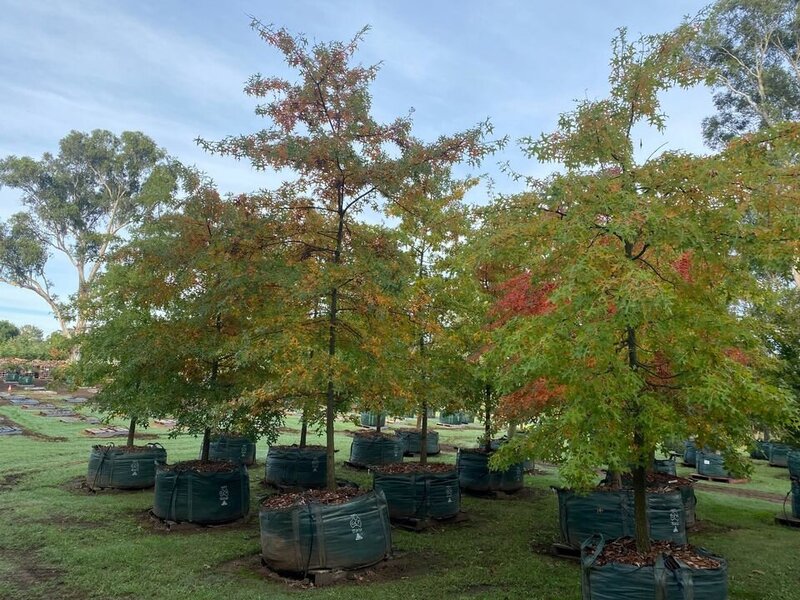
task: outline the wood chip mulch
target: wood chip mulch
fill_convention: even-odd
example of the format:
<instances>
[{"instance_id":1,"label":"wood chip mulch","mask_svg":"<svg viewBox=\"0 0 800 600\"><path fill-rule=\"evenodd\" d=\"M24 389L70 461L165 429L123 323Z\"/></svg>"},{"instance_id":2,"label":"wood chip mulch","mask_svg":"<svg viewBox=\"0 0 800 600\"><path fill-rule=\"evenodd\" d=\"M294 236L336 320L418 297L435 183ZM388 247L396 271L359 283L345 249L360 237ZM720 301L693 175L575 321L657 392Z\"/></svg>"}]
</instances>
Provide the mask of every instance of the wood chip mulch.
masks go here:
<instances>
[{"instance_id":1,"label":"wood chip mulch","mask_svg":"<svg viewBox=\"0 0 800 600\"><path fill-rule=\"evenodd\" d=\"M390 464L372 468L373 471L382 474L411 473L441 473L452 472L456 470L455 464L439 463L429 463L425 465L415 462L407 462L403 463Z\"/></svg>"},{"instance_id":2,"label":"wood chip mulch","mask_svg":"<svg viewBox=\"0 0 800 600\"><path fill-rule=\"evenodd\" d=\"M367 492L353 487L343 487L335 491L322 490L310 490L294 493L278 494L270 496L263 501L262 506L268 509L283 509L298 506L303 506L316 503L317 504L331 505L342 504L358 496L362 495Z\"/></svg>"},{"instance_id":3,"label":"wood chip mulch","mask_svg":"<svg viewBox=\"0 0 800 600\"><path fill-rule=\"evenodd\" d=\"M393 433L379 432L376 430L368 430L366 431L358 431L354 433L355 437L366 438L375 438L396 439L396 437Z\"/></svg>"},{"instance_id":4,"label":"wood chip mulch","mask_svg":"<svg viewBox=\"0 0 800 600\"><path fill-rule=\"evenodd\" d=\"M116 449L126 453L135 453L148 452L153 449L151 446L137 445L130 446L126 445L117 445L111 444L105 445L101 444L97 444L92 447L99 450Z\"/></svg>"},{"instance_id":5,"label":"wood chip mulch","mask_svg":"<svg viewBox=\"0 0 800 600\"><path fill-rule=\"evenodd\" d=\"M207 473L219 473L232 472L239 469L239 465L229 461L210 461L193 460L189 461L184 461L164 466L165 470L176 472L182 472L191 471Z\"/></svg>"},{"instance_id":6,"label":"wood chip mulch","mask_svg":"<svg viewBox=\"0 0 800 600\"><path fill-rule=\"evenodd\" d=\"M658 555L662 553L679 560L694 569L715 569L720 567L721 563L713 558L700 554L692 545L679 545L669 541L651 541L651 552L644 554L636 550L635 540L631 538L621 538L607 543L594 565L601 566L613 563L630 565L638 567L645 566L653 566Z\"/></svg>"}]
</instances>

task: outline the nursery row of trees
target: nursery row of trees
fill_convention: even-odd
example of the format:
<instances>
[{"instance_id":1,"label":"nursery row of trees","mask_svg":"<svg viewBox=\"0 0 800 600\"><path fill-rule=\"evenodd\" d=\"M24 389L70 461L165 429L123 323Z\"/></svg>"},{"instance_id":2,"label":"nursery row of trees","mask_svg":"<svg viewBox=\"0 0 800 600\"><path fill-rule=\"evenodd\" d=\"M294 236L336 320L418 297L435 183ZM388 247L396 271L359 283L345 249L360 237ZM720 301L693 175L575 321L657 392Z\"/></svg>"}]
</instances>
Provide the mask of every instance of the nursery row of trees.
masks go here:
<instances>
[{"instance_id":1,"label":"nursery row of trees","mask_svg":"<svg viewBox=\"0 0 800 600\"><path fill-rule=\"evenodd\" d=\"M637 161L633 132L640 125L664 129L659 94L707 80L719 89L723 117L748 92L746 71L733 78L728 57L749 46L748 3L720 2L701 24L631 42L623 30L614 41L608 97L583 101L560 117L556 131L520 141L529 157L561 166L550 178L526 181L526 190L474 209L463 200L477 180L453 176L457 164L477 165L502 145L486 122L428 143L416 137L408 116L383 124L373 117L369 88L379 70L356 63L355 54L365 29L348 43L315 43L254 21L254 30L283 56L297 79L254 76L245 87L268 124L259 132L199 143L211 152L249 160L255 168L291 173L280 188L223 198L210 180L152 149L135 134L71 134L59 157L5 160L0 167L3 182L21 188L37 211L34 226L15 221L0 232L4 280L21 284L43 274L44 238L71 252L82 278L75 304L81 352L80 368L86 380L104 384L99 399L107 410L141 420L172 414L181 428L205 433L204 458L212 428L262 435L272 442L287 408L303 413L302 444L308 427L325 429L329 485L335 487L333 423L336 415L356 407L400 413L438 408L480 408L488 418L496 409L501 423L534 425L499 452L497 464L531 455L559 462L566 481L580 488L592 486L597 466L633 472L639 549L647 548L644 474L665 440L695 435L701 445L724 450L732 466L737 464L736 448L750 441L754 425L784 428L798 417L786 374L787 337L780 310L793 310L791 276L800 256L800 200L797 180L800 125L779 111L763 111L774 118L708 121L705 133L719 148L705 157L672 150ZM87 201L73 205L43 173L64 163L86 175ZM54 238L46 230L56 219L51 193L72 227ZM87 152L75 168L68 153L81 139ZM90 218L104 224L102 233L77 234ZM753 104L770 103L757 84ZM784 17L790 3L775 2L776 15ZM787 33L776 52L795 43Z\"/></svg>"}]
</instances>

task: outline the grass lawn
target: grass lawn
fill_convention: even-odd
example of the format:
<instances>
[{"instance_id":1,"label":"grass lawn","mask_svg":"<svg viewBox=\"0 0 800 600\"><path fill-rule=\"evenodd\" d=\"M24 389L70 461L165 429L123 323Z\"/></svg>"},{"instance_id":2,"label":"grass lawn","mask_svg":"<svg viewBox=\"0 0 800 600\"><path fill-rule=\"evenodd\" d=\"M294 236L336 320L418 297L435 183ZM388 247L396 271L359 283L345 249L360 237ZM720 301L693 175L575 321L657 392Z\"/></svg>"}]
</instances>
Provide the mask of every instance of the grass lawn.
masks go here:
<instances>
[{"instance_id":1,"label":"grass lawn","mask_svg":"<svg viewBox=\"0 0 800 600\"><path fill-rule=\"evenodd\" d=\"M578 599L581 593L578 563L545 555L543 550L558 537L556 499L548 487L559 482L555 469L526 478L526 489L512 500L492 500L464 497L463 508L469 515L468 521L420 533L392 530L396 558L366 572L360 579L315 590L270 579L259 562L258 498L268 493L261 485L266 447L258 446L258 463L250 469L253 507L249 518L233 525L209 528L182 526L169 533L146 515L152 503L152 491L88 493L77 484L85 474L90 447L98 441L81 434L86 424L61 423L20 408L0 405L0 415L12 419L37 436L0 437L0 599L142 598L151 599L233 600L263 598L487 598ZM697 492L700 524L690 540L728 558L731 599L800 600L800 530L773 525L773 517L780 509L779 503L734 496L712 487ZM759 460L753 480L742 488L779 494L789 490L787 470L770 468ZM170 462L197 457L200 441L190 435L169 439L164 429L149 428L146 433L155 434L168 451ZM350 438L344 432L358 429L352 423L337 423L338 476L369 486L369 475L340 465L348 456ZM441 444L471 447L480 433L480 425L457 428L438 427ZM280 443L295 443L297 432L284 432ZM296 418L287 419L287 430L300 429ZM446 452L435 460L453 461L455 454ZM414 426L409 419L395 426Z\"/></svg>"}]
</instances>

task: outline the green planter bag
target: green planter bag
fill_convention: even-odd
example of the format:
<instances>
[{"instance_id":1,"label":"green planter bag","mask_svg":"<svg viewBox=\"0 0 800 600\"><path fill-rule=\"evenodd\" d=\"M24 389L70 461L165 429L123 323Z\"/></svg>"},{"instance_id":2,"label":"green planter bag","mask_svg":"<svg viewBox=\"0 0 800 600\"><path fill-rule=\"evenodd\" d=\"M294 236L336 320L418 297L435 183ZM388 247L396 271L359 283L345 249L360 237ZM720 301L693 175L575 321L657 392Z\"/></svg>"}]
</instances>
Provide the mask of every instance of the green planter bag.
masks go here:
<instances>
[{"instance_id":1,"label":"green planter bag","mask_svg":"<svg viewBox=\"0 0 800 600\"><path fill-rule=\"evenodd\" d=\"M800 519L800 482L796 479L792 479L792 514L794 519Z\"/></svg>"},{"instance_id":2,"label":"green planter bag","mask_svg":"<svg viewBox=\"0 0 800 600\"><path fill-rule=\"evenodd\" d=\"M373 473L373 489L382 491L386 498L390 518L442 519L455 516L460 510L460 494L458 474L454 467L449 471L426 472L422 471L392 473L382 472L377 468Z\"/></svg>"},{"instance_id":3,"label":"green planter bag","mask_svg":"<svg viewBox=\"0 0 800 600\"><path fill-rule=\"evenodd\" d=\"M161 519L177 522L188 522L200 524L217 524L233 521L246 516L249 512L250 492L248 472L244 465L234 465L226 462L222 463L233 468L229 471L198 471L191 468L182 468L181 462L169 467L160 465L156 472L153 514Z\"/></svg>"},{"instance_id":4,"label":"green planter bag","mask_svg":"<svg viewBox=\"0 0 800 600\"><path fill-rule=\"evenodd\" d=\"M354 569L369 566L387 558L391 553L391 532L386 499L381 491L373 491L340 504L320 504L315 502L281 509L262 508L259 513L263 562L270 568L280 572L305 573L310 570L329 569Z\"/></svg>"},{"instance_id":5,"label":"green planter bag","mask_svg":"<svg viewBox=\"0 0 800 600\"><path fill-rule=\"evenodd\" d=\"M665 554L657 555L654 565L636 566L616 563L596 564L606 544L604 536L594 536L583 543L581 551L582 600L728 600L727 579L727 564L725 560L701 548L696 548L696 553L719 562L719 568L698 569Z\"/></svg>"},{"instance_id":6,"label":"green planter bag","mask_svg":"<svg viewBox=\"0 0 800 600\"><path fill-rule=\"evenodd\" d=\"M788 453L787 458L787 466L789 470L790 477L796 479L800 479L800 450L794 449Z\"/></svg>"},{"instance_id":7,"label":"green planter bag","mask_svg":"<svg viewBox=\"0 0 800 600\"><path fill-rule=\"evenodd\" d=\"M524 472L522 463L515 464L502 471L491 471L488 464L491 455L479 449L458 449L456 464L459 476L459 483L462 490L474 492L488 492L493 491L514 492L520 490L524 485Z\"/></svg>"},{"instance_id":8,"label":"green planter bag","mask_svg":"<svg viewBox=\"0 0 800 600\"><path fill-rule=\"evenodd\" d=\"M441 413L439 417L439 423L446 425L460 425L466 423L466 421L463 413L458 412L449 414L447 413Z\"/></svg>"},{"instance_id":9,"label":"green planter bag","mask_svg":"<svg viewBox=\"0 0 800 600\"><path fill-rule=\"evenodd\" d=\"M7 372L5 375L5 381L8 382L18 382L20 377L19 373L15 372Z\"/></svg>"},{"instance_id":10,"label":"green planter bag","mask_svg":"<svg viewBox=\"0 0 800 600\"><path fill-rule=\"evenodd\" d=\"M90 453L87 476L87 484L90 488L143 489L154 486L157 466L165 464L167 457L166 450L159 444L154 444L143 446L138 446L133 449L124 446L104 445L94 445Z\"/></svg>"},{"instance_id":11,"label":"green planter bag","mask_svg":"<svg viewBox=\"0 0 800 600\"><path fill-rule=\"evenodd\" d=\"M684 444L684 448L683 461L684 465L689 466L696 466L696 454L697 450L695 442L691 440L687 440Z\"/></svg>"},{"instance_id":12,"label":"green planter bag","mask_svg":"<svg viewBox=\"0 0 800 600\"><path fill-rule=\"evenodd\" d=\"M351 443L349 463L366 466L389 464L402 462L405 446L402 438L392 435L375 434L369 432L364 434L356 434Z\"/></svg>"},{"instance_id":13,"label":"green planter bag","mask_svg":"<svg viewBox=\"0 0 800 600\"><path fill-rule=\"evenodd\" d=\"M712 477L732 477L732 475L725 467L723 457L716 453L705 450L699 450L697 453L697 472L701 475Z\"/></svg>"},{"instance_id":14,"label":"green planter bag","mask_svg":"<svg viewBox=\"0 0 800 600\"><path fill-rule=\"evenodd\" d=\"M662 473L674 476L676 476L677 472L676 463L674 459L654 459L653 464L653 471L657 473Z\"/></svg>"},{"instance_id":15,"label":"green planter bag","mask_svg":"<svg viewBox=\"0 0 800 600\"><path fill-rule=\"evenodd\" d=\"M248 466L254 464L256 453L256 443L246 437L226 436L223 435L211 441L209 445L209 460L228 460L232 462L244 464Z\"/></svg>"},{"instance_id":16,"label":"green planter bag","mask_svg":"<svg viewBox=\"0 0 800 600\"><path fill-rule=\"evenodd\" d=\"M365 412L360 413L360 422L362 426L367 427L371 427L375 428L380 427L384 427L386 422L386 413Z\"/></svg>"},{"instance_id":17,"label":"green planter bag","mask_svg":"<svg viewBox=\"0 0 800 600\"><path fill-rule=\"evenodd\" d=\"M270 484L282 487L308 489L326 486L327 471L326 448L316 446L307 446L302 449L298 446L271 446L268 451L265 469L265 481Z\"/></svg>"},{"instance_id":18,"label":"green planter bag","mask_svg":"<svg viewBox=\"0 0 800 600\"><path fill-rule=\"evenodd\" d=\"M788 454L793 448L787 444L777 443L772 443L770 448L769 457L769 462L770 466L781 467L788 467Z\"/></svg>"},{"instance_id":19,"label":"green planter bag","mask_svg":"<svg viewBox=\"0 0 800 600\"><path fill-rule=\"evenodd\" d=\"M400 438L404 444L404 454L407 455L419 454L421 450L421 432L414 429L404 429L395 431L396 436ZM435 455L440 453L439 438L439 432L428 430L426 446L428 456Z\"/></svg>"},{"instance_id":20,"label":"green planter bag","mask_svg":"<svg viewBox=\"0 0 800 600\"><path fill-rule=\"evenodd\" d=\"M754 448L750 451L750 457L754 459L765 460L769 460L769 454L772 443L770 442L759 440L755 440L754 444Z\"/></svg>"},{"instance_id":21,"label":"green planter bag","mask_svg":"<svg viewBox=\"0 0 800 600\"><path fill-rule=\"evenodd\" d=\"M562 542L579 549L584 540L596 534L600 534L607 538L632 537L635 531L634 510L634 491L629 489L591 492L583 495L567 489L557 489L559 513L559 520ZM687 544L687 538L683 498L678 490L660 493L647 492L647 511L651 540L669 540L679 544Z\"/></svg>"}]
</instances>

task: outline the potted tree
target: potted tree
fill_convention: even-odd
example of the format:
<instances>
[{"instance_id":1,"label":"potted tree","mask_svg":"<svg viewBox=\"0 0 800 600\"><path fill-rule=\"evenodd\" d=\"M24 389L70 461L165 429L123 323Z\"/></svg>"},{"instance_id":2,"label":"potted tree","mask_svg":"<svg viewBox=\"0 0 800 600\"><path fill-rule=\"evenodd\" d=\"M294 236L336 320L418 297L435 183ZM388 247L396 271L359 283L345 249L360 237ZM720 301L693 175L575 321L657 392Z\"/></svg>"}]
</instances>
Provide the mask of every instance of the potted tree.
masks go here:
<instances>
[{"instance_id":1,"label":"potted tree","mask_svg":"<svg viewBox=\"0 0 800 600\"><path fill-rule=\"evenodd\" d=\"M130 339L109 335L134 310L144 318L130 325L138 335L129 353L142 356L159 367L147 374L145 405L176 418L176 430L204 435L200 459L156 467L153 514L168 521L188 521L203 524L225 522L245 516L249 510L249 477L243 464L210 459L211 432L215 429L255 430L269 439L275 439L284 408L279 405L253 407L252 389L273 375L262 362L248 356L242 344L248 337L251 313L268 311L272 305L263 301L270 271L268 263L277 257L259 252L257 256L260 278L253 277L254 265L247 260L250 245L259 246L250 236L253 219L245 203L221 199L208 181L188 175L189 194L176 210L169 211L143 225L129 243L116 254L103 278L102 293L98 293L97 331L107 330L108 348L97 353L122 364L120 346L130 344ZM135 370L133 361L121 371L134 380ZM269 226L263 219L258 225Z\"/></svg>"},{"instance_id":2,"label":"potted tree","mask_svg":"<svg viewBox=\"0 0 800 600\"><path fill-rule=\"evenodd\" d=\"M374 429L363 431L356 431L353 436L350 449L349 464L356 466L366 466L402 463L405 447L404 439L392 433L381 431L385 424L385 410L391 406L385 400L380 403L380 410L362 412L362 426L364 422L363 415L368 414L378 417L372 420Z\"/></svg>"},{"instance_id":3,"label":"potted tree","mask_svg":"<svg viewBox=\"0 0 800 600\"><path fill-rule=\"evenodd\" d=\"M753 322L730 308L733 301L747 303L758 287L749 262L764 252L773 257L788 250L778 231L797 215L797 190L771 186L782 168L772 155L797 143L797 127L770 132L768 147L759 136L736 143L720 154L701 158L678 152L662 152L641 163L635 162L633 126L645 122L663 126L657 95L673 85L689 85L700 77L682 53L692 33L684 28L670 34L647 37L632 45L622 30L614 43L610 97L595 101L582 101L574 111L561 116L557 132L526 141L526 149L533 157L565 164L565 171L535 183L530 192L507 200L487 214L487 245L475 244L478 252L516 266L542 299L540 308L511 318L495 330L490 352L502 367L496 383L507 395L539 381L560 391L539 403L537 425L498 452L497 463L508 464L523 452L559 461L562 475L573 487L586 492L596 485L594 469L603 464L617 472L631 470L634 517L633 539L609 553L609 545L595 540L584 546L584 592L587 598L613 595L632 576L629 564L637 562L638 598L656 598L658 545L652 544L648 522L647 473L657 447L673 437L695 435L699 446L732 449L748 442L751 421L778 423L787 399L780 389L759 377L756 365L769 360ZM704 564L699 556L698 568L678 572L672 563L666 567L699 583L724 573L724 561ZM777 203L783 208L773 221L756 224L739 216L760 213ZM745 466L741 457L727 449L727 464ZM710 597L726 598L724 577Z\"/></svg>"},{"instance_id":4,"label":"potted tree","mask_svg":"<svg viewBox=\"0 0 800 600\"><path fill-rule=\"evenodd\" d=\"M296 180L263 197L263 212L290 214L294 220L292 234L281 241L298 274L296 284L281 287L297 321L285 329L284 361L293 365L268 395L290 396L295 390L318 392L312 398L324 411L326 446L326 486L330 495L336 492L334 423L337 414L345 411L351 398L383 393L392 386L404 341L398 338L400 314L394 310L394 297L401 288L401 255L395 235L388 229L359 222L358 215L368 207L381 211L394 200L397 187L412 174L440 165L478 159L485 151L482 140L487 127L482 126L426 144L410 135L411 121L404 117L387 124L377 123L371 113L370 86L379 68L352 64L363 30L348 43L310 44L302 37L253 21L253 26L262 39L281 53L290 69L298 73L298 81L254 76L246 88L247 94L266 99L260 114L269 120L267 127L256 134L230 137L219 142L199 142L209 151L249 158L257 168L292 169ZM263 548L270 548L269 516L262 511ZM339 509L350 512L347 501Z\"/></svg>"}]
</instances>

